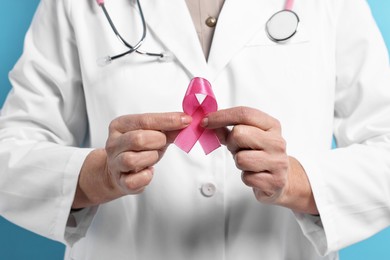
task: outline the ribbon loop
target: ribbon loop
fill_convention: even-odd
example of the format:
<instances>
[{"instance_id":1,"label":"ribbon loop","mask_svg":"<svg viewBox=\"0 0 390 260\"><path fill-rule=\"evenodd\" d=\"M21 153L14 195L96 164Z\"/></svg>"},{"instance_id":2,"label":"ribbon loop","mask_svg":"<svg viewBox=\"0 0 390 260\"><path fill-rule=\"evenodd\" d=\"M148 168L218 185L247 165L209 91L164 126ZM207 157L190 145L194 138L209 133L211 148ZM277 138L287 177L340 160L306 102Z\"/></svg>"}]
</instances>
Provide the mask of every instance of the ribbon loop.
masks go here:
<instances>
[{"instance_id":1,"label":"ribbon loop","mask_svg":"<svg viewBox=\"0 0 390 260\"><path fill-rule=\"evenodd\" d=\"M213 130L204 128L200 126L201 121L208 113L217 111L218 106L210 84L206 79L196 77L191 80L183 100L183 108L184 112L192 117L192 123L186 128L182 130L176 138L174 142L179 148L188 153L189 153L198 140L206 155L210 153L221 146L218 138ZM202 103L200 104L196 95L201 94L206 96Z\"/></svg>"}]
</instances>

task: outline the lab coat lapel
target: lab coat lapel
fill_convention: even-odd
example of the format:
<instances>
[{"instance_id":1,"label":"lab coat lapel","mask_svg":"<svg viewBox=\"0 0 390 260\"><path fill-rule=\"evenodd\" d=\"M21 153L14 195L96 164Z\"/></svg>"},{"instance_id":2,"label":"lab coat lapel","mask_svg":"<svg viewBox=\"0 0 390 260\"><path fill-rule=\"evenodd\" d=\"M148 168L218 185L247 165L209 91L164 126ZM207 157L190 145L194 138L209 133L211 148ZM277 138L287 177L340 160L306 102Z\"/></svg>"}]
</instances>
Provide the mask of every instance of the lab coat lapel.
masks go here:
<instances>
[{"instance_id":1,"label":"lab coat lapel","mask_svg":"<svg viewBox=\"0 0 390 260\"><path fill-rule=\"evenodd\" d=\"M218 74L228 63L234 56L242 48L253 38L255 34L260 32L265 29L266 20L277 10L281 10L283 7L283 1L247 0L226 0L219 18L218 23L213 40L208 61L211 79L213 81Z\"/></svg>"},{"instance_id":2,"label":"lab coat lapel","mask_svg":"<svg viewBox=\"0 0 390 260\"><path fill-rule=\"evenodd\" d=\"M195 29L192 20L191 16L184 0L171 0L167 1L159 0L149 0L141 2L144 11L146 22L150 31L159 39L166 48L168 50L173 53L174 57L188 72L190 77L199 76L207 76L207 64Z\"/></svg>"}]
</instances>

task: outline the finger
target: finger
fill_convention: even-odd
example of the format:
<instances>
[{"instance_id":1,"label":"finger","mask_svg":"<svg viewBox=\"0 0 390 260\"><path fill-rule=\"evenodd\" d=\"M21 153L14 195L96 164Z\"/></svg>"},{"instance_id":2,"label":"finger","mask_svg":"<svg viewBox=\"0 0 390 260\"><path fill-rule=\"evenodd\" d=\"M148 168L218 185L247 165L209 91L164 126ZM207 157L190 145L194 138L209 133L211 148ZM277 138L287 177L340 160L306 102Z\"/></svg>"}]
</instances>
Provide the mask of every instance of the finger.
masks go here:
<instances>
[{"instance_id":1,"label":"finger","mask_svg":"<svg viewBox=\"0 0 390 260\"><path fill-rule=\"evenodd\" d=\"M222 145L227 145L228 143L227 141L231 131L226 127L224 127L220 128L214 129L214 131L219 140Z\"/></svg>"},{"instance_id":2,"label":"finger","mask_svg":"<svg viewBox=\"0 0 390 260\"><path fill-rule=\"evenodd\" d=\"M160 131L148 130L134 130L120 135L116 138L110 138L107 142L106 146L106 150L111 154L116 155L123 152L128 151L138 151L155 150L162 149L166 145L167 139L166 135Z\"/></svg>"},{"instance_id":3,"label":"finger","mask_svg":"<svg viewBox=\"0 0 390 260\"><path fill-rule=\"evenodd\" d=\"M243 171L258 172L269 171L270 165L269 166L270 163L268 157L269 155L264 152L265 151L253 150L244 150L237 152L234 156L235 163L237 168Z\"/></svg>"},{"instance_id":4,"label":"finger","mask_svg":"<svg viewBox=\"0 0 390 260\"><path fill-rule=\"evenodd\" d=\"M280 125L278 121L264 112L252 108L244 107L236 107L217 111L209 114L202 120L201 125L204 127L212 129L219 128L227 126L232 126L241 124L244 125L250 125L261 129L265 131L268 131L272 129L276 130L280 130Z\"/></svg>"},{"instance_id":5,"label":"finger","mask_svg":"<svg viewBox=\"0 0 390 260\"><path fill-rule=\"evenodd\" d=\"M140 152L125 152L118 155L115 159L115 164L118 171L123 173L134 172L139 172L146 168L150 167L157 163L160 158L159 157L159 152L157 151L144 151Z\"/></svg>"},{"instance_id":6,"label":"finger","mask_svg":"<svg viewBox=\"0 0 390 260\"><path fill-rule=\"evenodd\" d=\"M242 125L236 125L232 130L227 140L227 147L233 154L238 151L243 149L260 150L264 150L270 153L274 152L277 153L285 153L286 149L286 143L284 139L277 133L273 132L264 131L258 128L252 126Z\"/></svg>"},{"instance_id":7,"label":"finger","mask_svg":"<svg viewBox=\"0 0 390 260\"><path fill-rule=\"evenodd\" d=\"M287 182L287 177L284 175L273 175L266 172L258 173L246 172L242 172L242 181L248 186L254 188L254 191L257 192L256 196L259 200L262 195L268 198L274 198L279 195L285 186Z\"/></svg>"},{"instance_id":8,"label":"finger","mask_svg":"<svg viewBox=\"0 0 390 260\"><path fill-rule=\"evenodd\" d=\"M254 172L267 172L278 173L288 169L288 156L281 154L269 154L263 151L255 150L242 150L235 154L234 158L237 168L243 171Z\"/></svg>"},{"instance_id":9,"label":"finger","mask_svg":"<svg viewBox=\"0 0 390 260\"><path fill-rule=\"evenodd\" d=\"M141 129L148 130L154 130L169 131L178 130L184 128L190 124L193 118L183 113L177 112L173 112L171 113L151 113L147 114L127 115L119 117L113 120L110 125L110 132L117 132L124 133L129 131Z\"/></svg>"},{"instance_id":10,"label":"finger","mask_svg":"<svg viewBox=\"0 0 390 260\"><path fill-rule=\"evenodd\" d=\"M145 187L149 185L153 178L154 168L150 167L136 173L124 174L123 173L120 177L120 185L126 194L135 194L139 193L143 191Z\"/></svg>"},{"instance_id":11,"label":"finger","mask_svg":"<svg viewBox=\"0 0 390 260\"><path fill-rule=\"evenodd\" d=\"M253 191L257 200L262 203L269 204L274 204L281 203L276 201L281 201L280 198L281 198L283 193L283 189L273 190L264 190L257 188L253 188Z\"/></svg>"},{"instance_id":12,"label":"finger","mask_svg":"<svg viewBox=\"0 0 390 260\"><path fill-rule=\"evenodd\" d=\"M264 131L258 128L250 126L244 125L235 125L231 131L227 139L227 147L229 151L233 154L243 149L263 150L262 142L264 138Z\"/></svg>"},{"instance_id":13,"label":"finger","mask_svg":"<svg viewBox=\"0 0 390 260\"><path fill-rule=\"evenodd\" d=\"M271 193L274 185L272 185L273 179L273 178L269 172L254 173L254 172L243 171L241 177L243 183L249 187L263 190L264 192Z\"/></svg>"},{"instance_id":14,"label":"finger","mask_svg":"<svg viewBox=\"0 0 390 260\"><path fill-rule=\"evenodd\" d=\"M166 143L169 144L173 143L176 138L180 132L180 130L175 130L173 131L163 131L164 135L165 133L166 139Z\"/></svg>"}]
</instances>

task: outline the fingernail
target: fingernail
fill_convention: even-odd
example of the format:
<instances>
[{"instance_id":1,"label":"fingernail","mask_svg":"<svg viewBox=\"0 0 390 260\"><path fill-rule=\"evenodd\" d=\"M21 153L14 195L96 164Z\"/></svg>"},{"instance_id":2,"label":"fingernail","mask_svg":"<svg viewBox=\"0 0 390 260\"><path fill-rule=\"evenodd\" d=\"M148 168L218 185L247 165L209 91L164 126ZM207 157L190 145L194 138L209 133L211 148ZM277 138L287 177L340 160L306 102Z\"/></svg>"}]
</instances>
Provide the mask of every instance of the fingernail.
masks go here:
<instances>
[{"instance_id":1,"label":"fingernail","mask_svg":"<svg viewBox=\"0 0 390 260\"><path fill-rule=\"evenodd\" d=\"M209 122L209 120L206 116L206 118L203 118L200 125L203 127L207 127Z\"/></svg>"},{"instance_id":2,"label":"fingernail","mask_svg":"<svg viewBox=\"0 0 390 260\"><path fill-rule=\"evenodd\" d=\"M191 117L187 115L183 115L182 117L181 115L181 120L182 124L187 125L188 125L192 122L192 118Z\"/></svg>"}]
</instances>

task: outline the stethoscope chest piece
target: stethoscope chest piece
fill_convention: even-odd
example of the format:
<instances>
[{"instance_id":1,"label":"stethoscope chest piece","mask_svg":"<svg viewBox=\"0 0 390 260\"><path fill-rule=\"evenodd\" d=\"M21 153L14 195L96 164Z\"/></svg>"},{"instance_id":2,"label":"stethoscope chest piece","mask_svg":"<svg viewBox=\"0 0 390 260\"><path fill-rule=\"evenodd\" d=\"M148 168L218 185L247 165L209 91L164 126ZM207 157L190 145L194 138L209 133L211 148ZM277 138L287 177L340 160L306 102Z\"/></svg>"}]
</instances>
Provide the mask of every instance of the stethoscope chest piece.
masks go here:
<instances>
[{"instance_id":1,"label":"stethoscope chest piece","mask_svg":"<svg viewBox=\"0 0 390 260\"><path fill-rule=\"evenodd\" d=\"M270 17L266 24L266 31L269 38L275 42L280 43L287 41L296 34L298 27L299 23L299 19L298 15L294 12L290 10L281 10Z\"/></svg>"}]
</instances>

